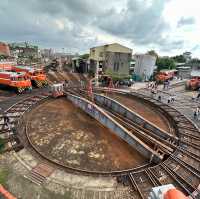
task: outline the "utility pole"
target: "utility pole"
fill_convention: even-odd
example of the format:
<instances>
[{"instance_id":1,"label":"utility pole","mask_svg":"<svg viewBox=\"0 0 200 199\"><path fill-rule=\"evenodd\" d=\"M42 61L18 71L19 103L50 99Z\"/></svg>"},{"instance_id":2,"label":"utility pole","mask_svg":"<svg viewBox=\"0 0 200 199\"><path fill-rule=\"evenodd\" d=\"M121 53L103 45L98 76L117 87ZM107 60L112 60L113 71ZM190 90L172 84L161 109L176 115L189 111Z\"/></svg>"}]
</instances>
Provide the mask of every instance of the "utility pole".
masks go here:
<instances>
[{"instance_id":1,"label":"utility pole","mask_svg":"<svg viewBox=\"0 0 200 199\"><path fill-rule=\"evenodd\" d=\"M99 61L97 60L96 68L95 79L95 86L98 87L99 85L98 78L99 80Z\"/></svg>"}]
</instances>

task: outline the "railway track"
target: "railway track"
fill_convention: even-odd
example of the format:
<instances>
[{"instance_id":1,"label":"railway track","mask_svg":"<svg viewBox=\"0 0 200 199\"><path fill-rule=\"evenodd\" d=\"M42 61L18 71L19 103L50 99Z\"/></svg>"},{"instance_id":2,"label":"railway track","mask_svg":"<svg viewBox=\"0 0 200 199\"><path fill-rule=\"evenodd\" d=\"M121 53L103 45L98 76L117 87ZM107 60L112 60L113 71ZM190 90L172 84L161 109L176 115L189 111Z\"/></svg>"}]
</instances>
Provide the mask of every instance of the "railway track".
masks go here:
<instances>
[{"instance_id":1,"label":"railway track","mask_svg":"<svg viewBox=\"0 0 200 199\"><path fill-rule=\"evenodd\" d=\"M200 178L199 174L200 170L200 154L199 141L200 135L199 131L193 123L181 113L175 109L169 106L151 98L140 94L140 95L136 94L141 98L152 103L157 106L161 107L162 110L173 118L175 126L177 130L179 138L179 145L174 145L173 141L168 142L169 146L173 147L175 152L170 155L168 159L159 165L152 168L151 172L153 176L152 171L160 170L160 166L164 169L167 174L171 176L171 180L179 187L183 190L184 193L189 194L195 191L199 193L198 187L200 183ZM188 184L192 179L196 182L193 184ZM147 196L141 196L140 191L138 191L140 198L144 198ZM155 179L155 175L154 174L155 183L159 179ZM146 169L145 171L151 169L151 167ZM141 174L141 179L144 174L145 173ZM132 181L132 182L134 186L134 182ZM131 123L131 121L128 122Z\"/></svg>"},{"instance_id":2,"label":"railway track","mask_svg":"<svg viewBox=\"0 0 200 199\"><path fill-rule=\"evenodd\" d=\"M106 109L113 118L123 123L125 127L131 130L138 131L138 135L144 139L144 137L147 133L151 136L149 143L152 145L154 141L162 149L168 154L168 158L159 164L155 165L150 164L144 165L140 167L127 170L109 172L94 172L82 170L78 170L73 168L67 168L60 164L57 164L48 158L40 154L40 153L32 144L28 138L28 133L27 135L28 128L24 128L25 131L20 133L26 133L27 138L32 148L43 158L51 163L70 171L77 173L81 172L87 175L94 175L113 176L117 177L117 181L127 186L131 186L131 197L144 199L147 198L152 187L171 183L190 196L195 191L199 193L198 187L200 183L200 150L199 146L200 136L198 129L194 126L192 122L174 108L165 105L146 96L137 95L137 97L147 101L155 106L159 106L162 110L172 117L178 131L179 140L179 144L178 146L169 140L163 141L142 127L132 123L126 119ZM7 114L10 120L13 129L17 123L26 111L30 111L37 104L48 98L48 95L44 94L38 94L22 100L14 104L7 110ZM8 132L7 130L1 131L2 134L7 133L8 137L12 138L9 142L11 143L10 150L15 150L18 146L24 147L21 141L19 146L14 143L11 140L16 141L11 135L12 130ZM74 92L78 94L79 90L77 88ZM123 194L119 194L120 198ZM145 132L145 135L141 134Z\"/></svg>"},{"instance_id":3,"label":"railway track","mask_svg":"<svg viewBox=\"0 0 200 199\"><path fill-rule=\"evenodd\" d=\"M16 152L23 148L23 143L20 142L20 139L16 131L16 125L20 118L25 112L29 110L30 107L32 107L37 104L42 100L48 97L48 95L44 94L40 94L36 95L30 96L15 103L11 106L5 111L6 115L9 118L9 122L8 126L4 124L4 120L2 124L3 116L2 114L1 117L0 134L4 136L5 137L7 137L5 141L6 145L4 153L5 152L15 150Z\"/></svg>"}]
</instances>

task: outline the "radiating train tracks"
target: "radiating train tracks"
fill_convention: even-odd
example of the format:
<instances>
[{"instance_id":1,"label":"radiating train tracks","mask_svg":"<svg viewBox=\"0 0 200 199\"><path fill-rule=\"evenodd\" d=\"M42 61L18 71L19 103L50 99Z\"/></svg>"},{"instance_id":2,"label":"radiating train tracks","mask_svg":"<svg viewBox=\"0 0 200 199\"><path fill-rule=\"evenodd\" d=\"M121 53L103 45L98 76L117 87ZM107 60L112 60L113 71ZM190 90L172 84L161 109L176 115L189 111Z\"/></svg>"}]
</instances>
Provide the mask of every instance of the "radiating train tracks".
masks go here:
<instances>
[{"instance_id":1,"label":"radiating train tracks","mask_svg":"<svg viewBox=\"0 0 200 199\"><path fill-rule=\"evenodd\" d=\"M142 139L146 139L146 143L153 147L158 146L162 153L167 154L167 157L157 165L149 163L140 167L122 171L94 172L83 170L79 170L72 168L65 168L68 170L74 172L81 172L87 175L95 175L116 176L118 182L131 187L131 198L145 199L148 197L152 187L168 184L173 184L185 193L185 194L190 195L194 198L197 198L196 194L200 194L200 190L198 189L200 182L200 133L196 126L187 118L177 110L169 106L151 98L134 92L132 95L150 104L159 110L168 117L170 117L173 122L178 138L178 144L171 140L164 140L162 139L143 127L138 125L105 107L103 107L114 119L120 122L125 127ZM42 93L44 94L36 94L13 104L6 112L10 120L10 128L1 129L0 133L5 135L6 142L9 143L6 150L15 150L17 151L23 148L23 143L20 138L18 132L14 132L17 124L25 112L29 111L37 104L48 98L48 94ZM66 166L54 162L43 155L40 157L63 168ZM39 155L40 154L30 141L29 143ZM76 90L76 94L78 94L78 90ZM195 191L196 195L193 194ZM23 128L27 130L29 129Z\"/></svg>"},{"instance_id":2,"label":"radiating train tracks","mask_svg":"<svg viewBox=\"0 0 200 199\"><path fill-rule=\"evenodd\" d=\"M39 94L37 95L30 96L15 103L9 108L4 112L9 119L9 124L4 124L3 117L3 115L1 115L0 134L4 137L5 145L6 143L5 152L8 151L9 151L13 150L18 151L23 148L23 143L20 142L20 139L17 133L18 133L16 130L16 125L22 115L32 107L37 104L44 99L45 99L49 96L46 94Z\"/></svg>"}]
</instances>

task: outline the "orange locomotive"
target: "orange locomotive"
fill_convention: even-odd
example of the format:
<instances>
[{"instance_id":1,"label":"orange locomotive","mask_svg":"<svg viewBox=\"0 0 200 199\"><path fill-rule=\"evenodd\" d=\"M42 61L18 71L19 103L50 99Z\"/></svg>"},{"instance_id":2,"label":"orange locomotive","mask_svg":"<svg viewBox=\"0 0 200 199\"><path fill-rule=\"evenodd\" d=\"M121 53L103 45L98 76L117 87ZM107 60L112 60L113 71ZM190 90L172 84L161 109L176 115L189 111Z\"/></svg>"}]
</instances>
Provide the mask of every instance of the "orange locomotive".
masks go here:
<instances>
[{"instance_id":1,"label":"orange locomotive","mask_svg":"<svg viewBox=\"0 0 200 199\"><path fill-rule=\"evenodd\" d=\"M12 66L12 71L19 72L25 72L30 78L33 86L40 88L47 85L48 84L46 75L45 74L43 70L41 69L37 69L32 67L24 66Z\"/></svg>"},{"instance_id":2,"label":"orange locomotive","mask_svg":"<svg viewBox=\"0 0 200 199\"><path fill-rule=\"evenodd\" d=\"M12 66L16 65L16 62L8 61L2 61L4 62L0 61L0 70L11 71L12 70Z\"/></svg>"},{"instance_id":3,"label":"orange locomotive","mask_svg":"<svg viewBox=\"0 0 200 199\"><path fill-rule=\"evenodd\" d=\"M193 77L193 78L187 81L185 86L187 90L196 90L200 88L200 77Z\"/></svg>"},{"instance_id":4,"label":"orange locomotive","mask_svg":"<svg viewBox=\"0 0 200 199\"><path fill-rule=\"evenodd\" d=\"M172 80L175 75L176 70L161 70L156 76L156 81L162 83L167 80Z\"/></svg>"},{"instance_id":5,"label":"orange locomotive","mask_svg":"<svg viewBox=\"0 0 200 199\"><path fill-rule=\"evenodd\" d=\"M5 199L18 199L12 195L11 193L8 192L7 190L0 184L0 194L1 194L0 196L3 195ZM0 198L1 198L1 197Z\"/></svg>"},{"instance_id":6,"label":"orange locomotive","mask_svg":"<svg viewBox=\"0 0 200 199\"><path fill-rule=\"evenodd\" d=\"M32 87L30 79L26 74L27 73L22 72L16 73L17 72L4 71L0 71L0 85L3 86L14 88L18 93L22 93L23 91L27 89L30 90L32 89Z\"/></svg>"}]
</instances>

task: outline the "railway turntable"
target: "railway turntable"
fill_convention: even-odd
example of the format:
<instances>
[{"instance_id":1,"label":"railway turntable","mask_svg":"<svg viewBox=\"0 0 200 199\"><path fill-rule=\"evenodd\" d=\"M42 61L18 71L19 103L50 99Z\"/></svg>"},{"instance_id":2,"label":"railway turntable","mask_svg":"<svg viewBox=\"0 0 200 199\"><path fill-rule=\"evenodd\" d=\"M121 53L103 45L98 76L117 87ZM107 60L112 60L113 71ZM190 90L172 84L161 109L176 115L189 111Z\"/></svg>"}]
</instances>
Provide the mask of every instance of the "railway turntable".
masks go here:
<instances>
[{"instance_id":1,"label":"railway turntable","mask_svg":"<svg viewBox=\"0 0 200 199\"><path fill-rule=\"evenodd\" d=\"M77 199L83 196L88 199L96 198L100 199L107 198L138 198L145 199L149 197L153 187L159 187L171 184L186 195L197 199L199 195L200 173L200 151L199 144L200 136L198 128L186 117L175 109L167 105L137 93L122 94L124 101L112 98L111 94L102 95L94 90L93 96L93 100L86 99L87 91L84 91L76 89L69 89L65 92L66 96L57 99L59 95L55 94L56 99L52 99L49 94L41 93L37 95L32 95L26 99L14 104L7 111L10 120L16 128L20 142L25 148L16 153L17 159L28 167L30 172L26 172L26 179L35 184L42 187L47 186L58 185L63 188L69 187L73 198ZM136 107L131 108L125 105L125 97L134 102ZM149 115L153 116L155 118L148 119ZM158 125L154 121L157 116ZM44 174L48 170L48 175ZM140 110L144 108L143 112Z\"/></svg>"}]
</instances>

